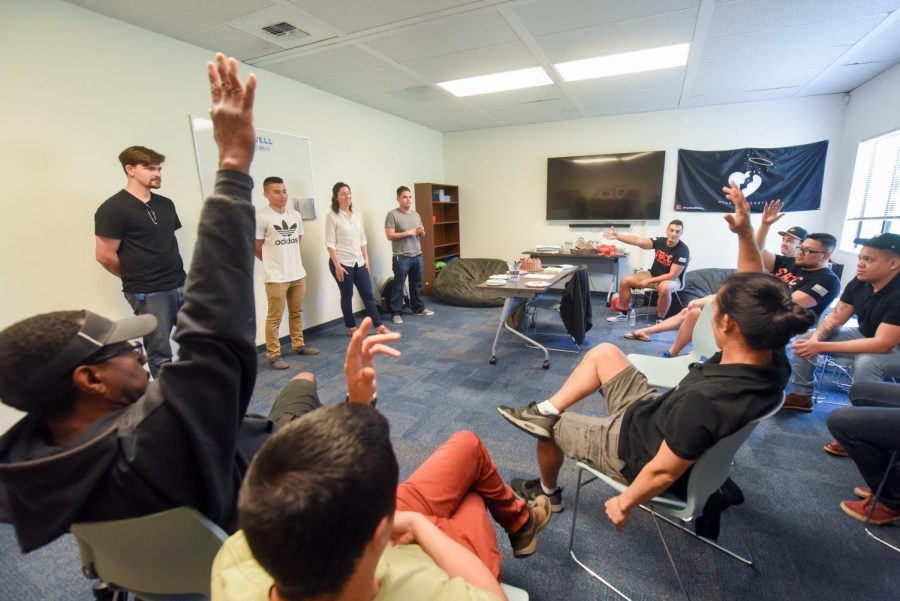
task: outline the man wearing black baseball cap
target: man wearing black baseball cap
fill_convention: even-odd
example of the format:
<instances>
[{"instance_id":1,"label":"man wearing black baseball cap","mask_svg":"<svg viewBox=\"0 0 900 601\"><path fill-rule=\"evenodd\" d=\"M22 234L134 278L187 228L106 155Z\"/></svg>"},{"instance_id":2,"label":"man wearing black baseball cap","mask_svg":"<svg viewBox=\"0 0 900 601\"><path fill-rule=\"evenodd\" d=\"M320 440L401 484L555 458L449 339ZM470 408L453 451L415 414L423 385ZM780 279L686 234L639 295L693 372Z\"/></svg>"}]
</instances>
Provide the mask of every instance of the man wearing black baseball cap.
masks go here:
<instances>
[{"instance_id":1,"label":"man wearing black baseball cap","mask_svg":"<svg viewBox=\"0 0 900 601\"><path fill-rule=\"evenodd\" d=\"M793 343L794 355L792 366L791 393L786 396L784 408L807 412L812 411L813 375L817 354L828 353L834 358L852 361L854 382L880 382L889 377L900 377L900 278L896 278L900 265L900 234L884 233L869 239L857 238L854 243L861 246L856 276L845 288L835 309L826 316L812 334L799 338ZM855 313L858 321L858 328L842 327Z\"/></svg>"},{"instance_id":2,"label":"man wearing black baseball cap","mask_svg":"<svg viewBox=\"0 0 900 601\"><path fill-rule=\"evenodd\" d=\"M270 420L244 418L254 386L257 362L253 283L254 221L249 170L255 146L252 111L256 80L252 74L244 85L237 73L237 62L218 54L217 64L208 66L213 101L210 113L219 154L219 168L214 191L203 207L184 306L180 312L175 337L180 346L179 361L165 365L151 384L145 366L147 359L135 340L156 327L156 317L145 315L112 321L88 311L61 311L28 318L0 331L0 401L26 412L26 416L0 438L0 520L14 523L20 547L26 552L47 544L68 531L71 523L134 517L184 505L193 507L228 530L236 528L236 496L250 458L272 428Z\"/></svg>"},{"instance_id":3,"label":"man wearing black baseball cap","mask_svg":"<svg viewBox=\"0 0 900 601\"><path fill-rule=\"evenodd\" d=\"M756 241L762 253L765 267L769 272L774 272L774 262L776 255L770 251L765 251L765 242L771 226L782 218L786 214L779 211L785 206L779 199L774 199L764 205L761 222L756 232ZM795 257L797 248L807 238L807 232L803 227L793 226L784 231L778 231L777 235L781 236L780 255L784 257Z\"/></svg>"}]
</instances>

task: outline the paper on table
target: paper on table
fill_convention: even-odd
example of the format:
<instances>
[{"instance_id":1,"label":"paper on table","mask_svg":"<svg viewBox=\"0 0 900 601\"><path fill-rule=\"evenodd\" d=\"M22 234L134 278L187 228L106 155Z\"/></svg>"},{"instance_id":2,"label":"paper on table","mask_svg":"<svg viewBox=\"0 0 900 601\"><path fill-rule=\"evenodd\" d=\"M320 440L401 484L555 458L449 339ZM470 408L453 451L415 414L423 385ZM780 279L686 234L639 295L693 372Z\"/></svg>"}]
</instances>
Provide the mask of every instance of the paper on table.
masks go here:
<instances>
[{"instance_id":1,"label":"paper on table","mask_svg":"<svg viewBox=\"0 0 900 601\"><path fill-rule=\"evenodd\" d=\"M534 273L536 274L528 274L524 276L525 278L532 279L541 279L548 280L553 279L554 275L550 274L540 274Z\"/></svg>"}]
</instances>

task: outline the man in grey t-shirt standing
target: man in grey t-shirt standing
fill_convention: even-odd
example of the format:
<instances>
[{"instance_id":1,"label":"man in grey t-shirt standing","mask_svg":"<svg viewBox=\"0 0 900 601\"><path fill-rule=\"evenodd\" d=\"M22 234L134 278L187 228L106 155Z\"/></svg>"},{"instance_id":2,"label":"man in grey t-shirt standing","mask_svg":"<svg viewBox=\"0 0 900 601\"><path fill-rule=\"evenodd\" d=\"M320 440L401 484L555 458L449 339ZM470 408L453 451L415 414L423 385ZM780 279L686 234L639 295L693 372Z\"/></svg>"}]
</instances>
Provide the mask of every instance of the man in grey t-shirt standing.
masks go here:
<instances>
[{"instance_id":1,"label":"man in grey t-shirt standing","mask_svg":"<svg viewBox=\"0 0 900 601\"><path fill-rule=\"evenodd\" d=\"M407 186L402 186L397 189L398 208L391 211L386 215L385 226L386 237L392 242L393 258L392 262L394 278L391 289L391 308L393 324L403 324L402 313L404 283L409 276L409 292L411 309L414 315L432 316L434 312L426 308L419 293L423 280L424 266L419 238L425 235L425 230L419 215L412 207L412 194Z\"/></svg>"}]
</instances>

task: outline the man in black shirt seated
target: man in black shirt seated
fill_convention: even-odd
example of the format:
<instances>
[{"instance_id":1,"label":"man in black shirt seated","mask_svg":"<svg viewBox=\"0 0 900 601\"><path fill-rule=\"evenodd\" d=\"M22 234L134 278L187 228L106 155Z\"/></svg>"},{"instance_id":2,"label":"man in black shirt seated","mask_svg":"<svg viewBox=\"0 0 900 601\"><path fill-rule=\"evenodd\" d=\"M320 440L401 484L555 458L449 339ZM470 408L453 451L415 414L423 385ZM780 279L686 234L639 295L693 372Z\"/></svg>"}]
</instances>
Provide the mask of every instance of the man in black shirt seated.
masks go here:
<instances>
[{"instance_id":1,"label":"man in black shirt seated","mask_svg":"<svg viewBox=\"0 0 900 601\"><path fill-rule=\"evenodd\" d=\"M882 382L888 377L900 377L900 278L896 277L900 266L900 234L884 233L869 239L855 239L854 243L861 246L856 277L846 286L834 310L824 317L812 334L802 337L793 343L794 356L792 364L791 392L785 398L785 409L812 412L813 378L817 356L822 353L828 353L834 358L853 362L853 382ZM854 314L858 317L858 327L843 327Z\"/></svg>"},{"instance_id":2,"label":"man in black shirt seated","mask_svg":"<svg viewBox=\"0 0 900 601\"><path fill-rule=\"evenodd\" d=\"M623 353L611 344L601 344L590 351L569 377L561 389L548 400L517 409L499 407L501 415L516 426L539 439L536 450L541 479L512 481L511 488L527 499L542 493L550 497L554 512L564 508L557 478L565 455L588 463L605 473L631 483L623 493L606 501L608 518L620 529L632 509L667 490L683 496L690 468L712 445L778 405L790 369L783 349L790 338L815 323L815 315L792 302L786 285L763 272L762 262L749 219L749 207L740 189L733 185L725 191L737 211L727 217L731 230L739 235L739 272L726 281L715 299L712 317L715 339L721 351L704 364L692 364L688 375L673 389L661 394L648 385L646 377L631 365ZM609 416L600 418L575 414L566 410L599 388L607 402Z\"/></svg>"}]
</instances>

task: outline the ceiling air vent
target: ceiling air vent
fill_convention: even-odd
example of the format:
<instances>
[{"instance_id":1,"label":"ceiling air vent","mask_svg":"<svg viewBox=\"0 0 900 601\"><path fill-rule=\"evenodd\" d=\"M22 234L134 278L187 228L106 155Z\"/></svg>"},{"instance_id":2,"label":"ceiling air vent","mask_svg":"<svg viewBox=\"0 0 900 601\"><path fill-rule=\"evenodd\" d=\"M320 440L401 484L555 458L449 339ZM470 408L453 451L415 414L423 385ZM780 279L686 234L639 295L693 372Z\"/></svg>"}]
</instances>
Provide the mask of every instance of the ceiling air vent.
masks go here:
<instances>
[{"instance_id":1,"label":"ceiling air vent","mask_svg":"<svg viewBox=\"0 0 900 601\"><path fill-rule=\"evenodd\" d=\"M296 32L291 35L302 37L309 34L298 29L293 25L286 22L281 22L275 24L269 25L262 28L265 32L275 36L283 36L289 33Z\"/></svg>"}]
</instances>

